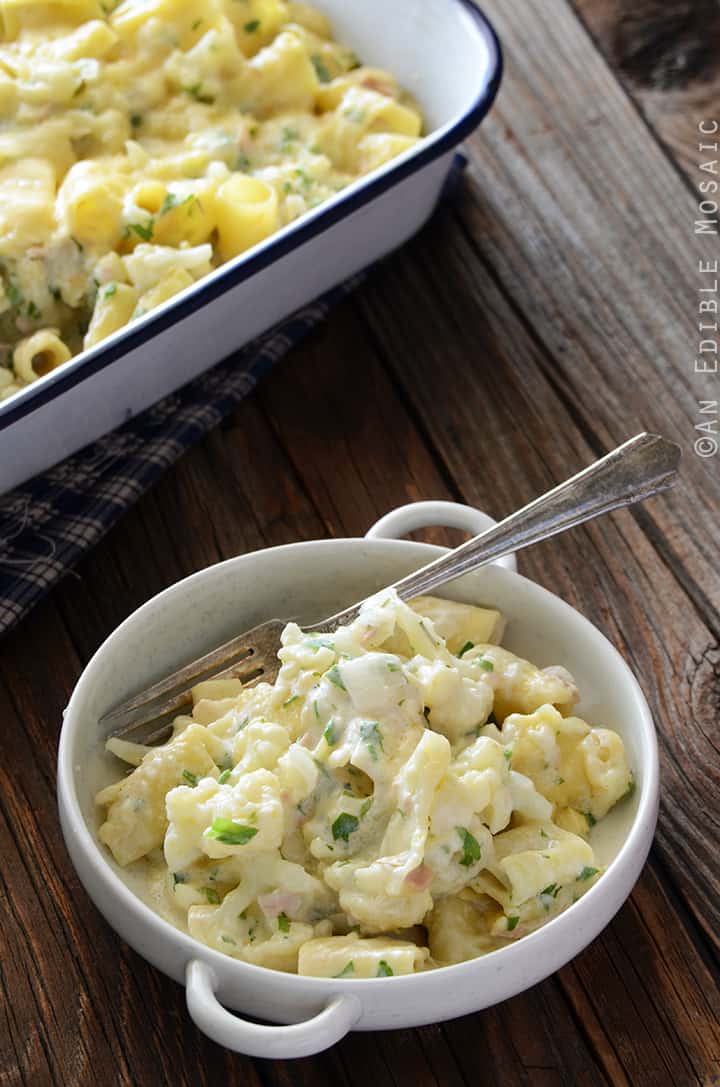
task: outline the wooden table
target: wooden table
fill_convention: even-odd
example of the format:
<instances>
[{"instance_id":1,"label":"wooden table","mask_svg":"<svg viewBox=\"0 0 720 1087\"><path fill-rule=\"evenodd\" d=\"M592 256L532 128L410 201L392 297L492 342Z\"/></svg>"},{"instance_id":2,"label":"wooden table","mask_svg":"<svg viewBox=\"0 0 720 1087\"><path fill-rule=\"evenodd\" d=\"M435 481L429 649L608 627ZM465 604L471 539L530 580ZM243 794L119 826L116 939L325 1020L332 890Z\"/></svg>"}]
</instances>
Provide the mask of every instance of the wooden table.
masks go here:
<instances>
[{"instance_id":1,"label":"wooden table","mask_svg":"<svg viewBox=\"0 0 720 1087\"><path fill-rule=\"evenodd\" d=\"M720 920L720 753L717 729L720 688L718 524L720 513L720 458L710 455L717 414L699 403L720 400L720 376L693 372L699 338L698 290L714 281L697 263L720 258L717 236L694 234L701 174L697 123L720 121L717 3L706 1L486 0L504 42L508 67L498 105L469 146L471 165L460 198L338 310L324 328L287 358L230 420L184 458L91 555L4 643L1 659L0 833L1 837L0 1084L67 1087L308 1084L483 1085L681 1087L720 1084L720 999L716 985ZM65 854L55 809L54 768L62 708L82 667L99 643L132 609L175 580L229 555L294 540L359 534L392 505L429 497L459 499L502 516L644 427L680 441L686 453L681 489L534 549L521 557L521 571L567 599L601 628L640 676L656 716L662 760L662 802L656 844L632 897L601 937L554 977L499 1007L443 1025L385 1034L351 1036L327 1054L293 1063L252 1061L225 1052L205 1039L187 1019L183 992L121 943L90 904Z\"/></svg>"}]
</instances>

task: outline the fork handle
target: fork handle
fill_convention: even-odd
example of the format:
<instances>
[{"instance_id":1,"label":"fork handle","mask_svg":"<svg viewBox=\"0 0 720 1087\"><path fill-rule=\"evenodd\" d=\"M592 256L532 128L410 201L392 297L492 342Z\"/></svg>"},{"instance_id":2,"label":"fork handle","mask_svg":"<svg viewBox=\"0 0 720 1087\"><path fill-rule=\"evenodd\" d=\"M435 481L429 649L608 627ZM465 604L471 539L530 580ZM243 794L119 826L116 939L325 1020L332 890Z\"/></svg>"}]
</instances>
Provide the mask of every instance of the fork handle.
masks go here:
<instances>
[{"instance_id":1,"label":"fork handle","mask_svg":"<svg viewBox=\"0 0 720 1087\"><path fill-rule=\"evenodd\" d=\"M479 535L390 586L403 600L416 597L514 551L546 539L612 510L636 503L672 487L676 481L682 451L678 445L654 434L641 433L604 457ZM356 618L360 607L359 603L322 623L322 629L331 630Z\"/></svg>"}]
</instances>

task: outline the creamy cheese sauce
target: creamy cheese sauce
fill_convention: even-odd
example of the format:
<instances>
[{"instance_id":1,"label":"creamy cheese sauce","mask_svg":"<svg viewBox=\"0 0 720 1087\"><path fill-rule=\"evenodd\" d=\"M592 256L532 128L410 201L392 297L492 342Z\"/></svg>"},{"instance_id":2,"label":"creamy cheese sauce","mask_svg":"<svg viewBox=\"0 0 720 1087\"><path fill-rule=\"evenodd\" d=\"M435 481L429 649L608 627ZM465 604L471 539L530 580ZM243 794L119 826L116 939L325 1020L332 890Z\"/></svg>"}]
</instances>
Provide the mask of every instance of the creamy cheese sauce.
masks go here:
<instances>
[{"instance_id":1,"label":"creamy cheese sauce","mask_svg":"<svg viewBox=\"0 0 720 1087\"><path fill-rule=\"evenodd\" d=\"M579 693L564 668L539 669L496 645L504 623L496 611L422 597L409 607L388 591L366 602L355 622L330 634L307 634L292 623L284 631L276 684L244 689L237 680L208 681L193 690L193 715L176 719L172 740L156 750L111 740L108 749L137 768L96 796L106 818L97 832L134 889L157 912L210 947L249 962L307 975L357 977L391 976L472 958L518 939L574 903L602 873L589 832L634 785L620 737L612 730L591 727L572 712Z\"/></svg>"}]
</instances>

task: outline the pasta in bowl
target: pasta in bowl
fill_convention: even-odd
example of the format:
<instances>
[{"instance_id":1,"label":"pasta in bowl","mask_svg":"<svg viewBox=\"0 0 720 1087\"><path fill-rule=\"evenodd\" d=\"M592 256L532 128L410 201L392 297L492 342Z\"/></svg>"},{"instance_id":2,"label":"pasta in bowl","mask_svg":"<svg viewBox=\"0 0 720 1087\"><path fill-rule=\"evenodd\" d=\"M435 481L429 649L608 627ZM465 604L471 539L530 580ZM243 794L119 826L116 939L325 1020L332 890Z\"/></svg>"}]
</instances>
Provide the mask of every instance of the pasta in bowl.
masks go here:
<instances>
[{"instance_id":1,"label":"pasta in bowl","mask_svg":"<svg viewBox=\"0 0 720 1087\"><path fill-rule=\"evenodd\" d=\"M112 634L85 669L68 704L60 740L57 787L64 838L81 881L110 924L141 955L187 987L189 1014L212 1039L240 1052L279 1058L306 1055L331 1045L350 1029L371 1030L415 1026L469 1013L516 994L562 966L600 932L627 897L642 867L654 832L658 797L657 748L648 706L626 664L594 626L557 597L506 568L488 567L447 586L444 603L420 602L426 614L377 598L374 613L394 630L379 644L360 643L361 627L342 634L346 645L308 645L301 630L349 601L365 598L441 553L429 545L391 539L312 541L249 554L201 571L149 601ZM282 690L201 688L190 720L179 723L166 765L149 784L155 753L115 749L138 765L123 777L117 754L107 752L96 721L135 689L273 614L298 617L285 636ZM448 627L452 601L478 610L454 611L485 625ZM382 705L363 701L396 685L409 691ZM228 1008L288 1026L261 1026L229 1014ZM402 623L422 639L422 624L439 643L409 642ZM361 672L382 665L383 685L363 682ZM151 820L136 819L149 798ZM485 809L478 810L482 787L489 793Z\"/></svg>"},{"instance_id":2,"label":"pasta in bowl","mask_svg":"<svg viewBox=\"0 0 720 1087\"><path fill-rule=\"evenodd\" d=\"M108 749L137 768L97 794L97 803L107 811L98 836L122 866L145 860L142 876L157 888L157 901L196 939L218 951L261 966L318 977L389 977L458 962L495 950L545 924L582 896L602 874L589 839L591 829L634 785L621 738L611 729L592 727L571 712L579 692L564 667L540 669L493 643L505 625L499 611L429 597L405 604L390 590L366 601L357 620L331 634L306 634L294 623L285 627L277 682L243 689L238 679L209 680L193 688L194 713L175 719L173 737L163 746L149 749L111 738Z\"/></svg>"},{"instance_id":3,"label":"pasta in bowl","mask_svg":"<svg viewBox=\"0 0 720 1087\"><path fill-rule=\"evenodd\" d=\"M188 0L133 0L42 3L37 0L0 0L0 399L4 399L138 319L415 144L424 125L419 110L389 72L365 66L349 48L332 40L330 23L315 7L286 0L208 0L200 9Z\"/></svg>"}]
</instances>

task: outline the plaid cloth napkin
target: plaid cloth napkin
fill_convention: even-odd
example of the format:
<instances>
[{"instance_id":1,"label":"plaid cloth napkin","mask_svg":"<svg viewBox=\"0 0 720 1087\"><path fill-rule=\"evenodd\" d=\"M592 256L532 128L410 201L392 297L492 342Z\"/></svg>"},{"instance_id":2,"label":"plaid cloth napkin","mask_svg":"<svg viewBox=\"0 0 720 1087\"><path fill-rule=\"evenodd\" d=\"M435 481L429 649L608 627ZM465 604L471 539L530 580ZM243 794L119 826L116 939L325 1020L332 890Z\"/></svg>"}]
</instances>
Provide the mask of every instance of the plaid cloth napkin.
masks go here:
<instances>
[{"instance_id":1,"label":"plaid cloth napkin","mask_svg":"<svg viewBox=\"0 0 720 1087\"><path fill-rule=\"evenodd\" d=\"M264 373L327 316L335 304L353 291L367 274L362 273L291 316L246 347L124 425L43 474L0 497L0 634L5 633L80 560L181 454L214 427L250 393ZM468 160L458 153L443 196L451 193Z\"/></svg>"}]
</instances>

